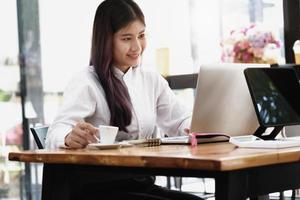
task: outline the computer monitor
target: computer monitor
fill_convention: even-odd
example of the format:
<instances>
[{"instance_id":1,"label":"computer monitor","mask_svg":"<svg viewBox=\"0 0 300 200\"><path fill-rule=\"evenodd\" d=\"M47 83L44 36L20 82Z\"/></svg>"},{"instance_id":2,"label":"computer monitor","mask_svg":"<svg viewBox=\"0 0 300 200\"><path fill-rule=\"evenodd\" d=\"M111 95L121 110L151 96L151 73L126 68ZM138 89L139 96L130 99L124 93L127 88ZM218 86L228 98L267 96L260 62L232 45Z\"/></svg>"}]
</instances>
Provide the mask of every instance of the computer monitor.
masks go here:
<instances>
[{"instance_id":1,"label":"computer monitor","mask_svg":"<svg viewBox=\"0 0 300 200\"><path fill-rule=\"evenodd\" d=\"M291 63L287 64L273 64L272 63L271 68L291 68L295 70L298 80L300 80L300 65L298 64Z\"/></svg>"},{"instance_id":2,"label":"computer monitor","mask_svg":"<svg viewBox=\"0 0 300 200\"><path fill-rule=\"evenodd\" d=\"M298 80L300 80L300 65L294 65L293 68L295 70Z\"/></svg>"},{"instance_id":3,"label":"computer monitor","mask_svg":"<svg viewBox=\"0 0 300 200\"><path fill-rule=\"evenodd\" d=\"M260 125L260 129L255 133L255 135L264 139L274 139L278 133L284 126L300 124L300 85L296 74L294 68L249 68L244 71L247 82L248 87L250 92L257 117ZM274 129L271 133L267 135L264 133L267 127L274 127Z\"/></svg>"},{"instance_id":4,"label":"computer monitor","mask_svg":"<svg viewBox=\"0 0 300 200\"><path fill-rule=\"evenodd\" d=\"M266 64L251 64L229 63L223 64L204 64L200 66L197 83L195 100L194 104L191 127L191 132L224 133L231 136L247 135L253 134L259 126L252 103L251 98L244 75L244 69L251 67L270 67Z\"/></svg>"},{"instance_id":5,"label":"computer monitor","mask_svg":"<svg viewBox=\"0 0 300 200\"><path fill-rule=\"evenodd\" d=\"M284 127L285 131L284 132L285 137L291 137L300 136L300 125L294 125L292 126L288 126ZM298 64L291 63L289 64L278 64L280 65L276 64L272 65L271 67L288 68L293 68L295 70L297 77L298 75L299 84L300 82L300 65Z\"/></svg>"}]
</instances>

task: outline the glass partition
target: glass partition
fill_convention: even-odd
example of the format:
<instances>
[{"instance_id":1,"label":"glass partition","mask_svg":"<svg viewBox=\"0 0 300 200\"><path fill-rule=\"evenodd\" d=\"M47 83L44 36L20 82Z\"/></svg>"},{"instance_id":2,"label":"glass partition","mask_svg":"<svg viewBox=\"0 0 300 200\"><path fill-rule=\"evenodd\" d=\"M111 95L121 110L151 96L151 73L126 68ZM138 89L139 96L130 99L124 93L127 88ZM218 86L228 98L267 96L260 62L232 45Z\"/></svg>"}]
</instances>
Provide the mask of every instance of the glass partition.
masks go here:
<instances>
[{"instance_id":1,"label":"glass partition","mask_svg":"<svg viewBox=\"0 0 300 200\"><path fill-rule=\"evenodd\" d=\"M9 151L22 149L22 136L23 132L22 127L22 118L20 94L19 88L20 78L20 73L18 61L18 40L17 17L16 1L6 0L2 0L0 3L0 25L1 29L0 34L0 106L0 120L1 118L0 127L0 199L10 198L11 199L18 199L20 196L20 181L23 170L23 164L16 162L9 162L7 157Z\"/></svg>"}]
</instances>

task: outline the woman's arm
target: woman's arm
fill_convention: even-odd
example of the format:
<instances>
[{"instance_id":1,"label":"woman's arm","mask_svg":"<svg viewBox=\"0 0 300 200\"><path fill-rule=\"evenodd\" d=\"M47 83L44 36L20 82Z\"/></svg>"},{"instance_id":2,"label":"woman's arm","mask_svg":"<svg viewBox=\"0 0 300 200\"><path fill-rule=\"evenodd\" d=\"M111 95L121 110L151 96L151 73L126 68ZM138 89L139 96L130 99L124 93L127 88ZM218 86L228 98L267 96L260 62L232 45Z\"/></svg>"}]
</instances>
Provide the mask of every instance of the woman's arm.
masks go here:
<instances>
[{"instance_id":1,"label":"woman's arm","mask_svg":"<svg viewBox=\"0 0 300 200\"><path fill-rule=\"evenodd\" d=\"M91 125L84 125L85 118L93 115L95 111L96 107L95 95L87 80L82 79L85 77L74 77L70 82L66 88L64 92L64 96L63 103L57 115L52 124L49 128L47 135L46 144L46 148L56 148L60 146L67 145L74 148L81 148L85 146L89 140L94 141L91 137L91 134L95 134L97 128L92 128Z\"/></svg>"},{"instance_id":2,"label":"woman's arm","mask_svg":"<svg viewBox=\"0 0 300 200\"><path fill-rule=\"evenodd\" d=\"M180 135L184 135L187 134L185 130L190 128L191 118L191 111L187 109L185 105L181 104L176 98L175 94L173 92L170 88L166 80L161 77L159 79L159 83L158 88L160 92L157 101L157 123L164 133L170 136Z\"/></svg>"}]
</instances>

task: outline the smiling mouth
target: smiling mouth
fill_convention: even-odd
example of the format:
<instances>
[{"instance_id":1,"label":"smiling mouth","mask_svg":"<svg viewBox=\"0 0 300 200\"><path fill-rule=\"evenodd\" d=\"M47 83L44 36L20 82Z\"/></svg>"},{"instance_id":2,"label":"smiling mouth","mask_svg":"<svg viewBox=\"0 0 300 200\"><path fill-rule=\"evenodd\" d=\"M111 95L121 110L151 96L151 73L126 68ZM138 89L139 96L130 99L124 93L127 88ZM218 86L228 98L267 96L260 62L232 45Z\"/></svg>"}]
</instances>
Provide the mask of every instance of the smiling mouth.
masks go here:
<instances>
[{"instance_id":1,"label":"smiling mouth","mask_svg":"<svg viewBox=\"0 0 300 200\"><path fill-rule=\"evenodd\" d=\"M133 59L135 59L139 58L140 55L138 54L131 54L127 55L127 56Z\"/></svg>"}]
</instances>

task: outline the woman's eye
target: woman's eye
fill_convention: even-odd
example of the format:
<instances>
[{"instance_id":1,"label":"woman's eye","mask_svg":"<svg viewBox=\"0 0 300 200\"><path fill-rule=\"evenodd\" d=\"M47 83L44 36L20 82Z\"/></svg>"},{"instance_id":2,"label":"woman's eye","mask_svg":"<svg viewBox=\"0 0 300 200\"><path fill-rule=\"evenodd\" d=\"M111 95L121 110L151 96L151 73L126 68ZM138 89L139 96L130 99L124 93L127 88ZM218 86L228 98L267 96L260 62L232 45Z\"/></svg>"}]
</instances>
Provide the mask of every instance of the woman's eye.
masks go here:
<instances>
[{"instance_id":1,"label":"woman's eye","mask_svg":"<svg viewBox=\"0 0 300 200\"><path fill-rule=\"evenodd\" d=\"M128 41L132 39L130 37L126 37L121 39L124 41Z\"/></svg>"},{"instance_id":2,"label":"woman's eye","mask_svg":"<svg viewBox=\"0 0 300 200\"><path fill-rule=\"evenodd\" d=\"M141 39L145 38L145 34L140 34L139 37Z\"/></svg>"}]
</instances>

